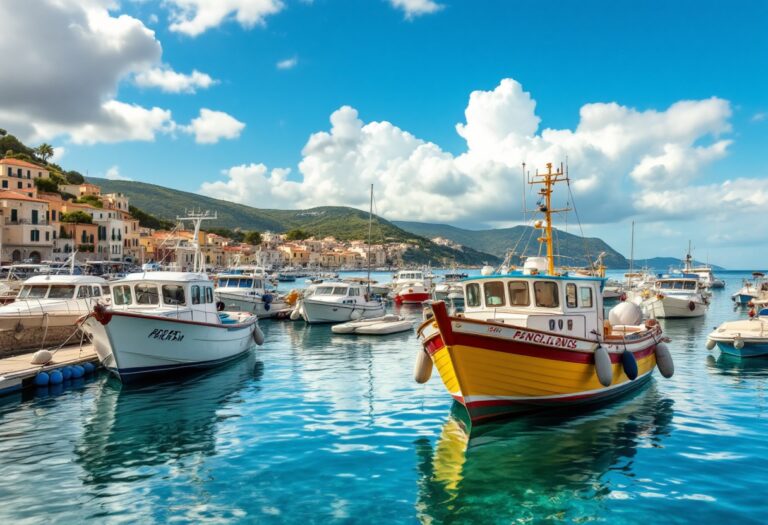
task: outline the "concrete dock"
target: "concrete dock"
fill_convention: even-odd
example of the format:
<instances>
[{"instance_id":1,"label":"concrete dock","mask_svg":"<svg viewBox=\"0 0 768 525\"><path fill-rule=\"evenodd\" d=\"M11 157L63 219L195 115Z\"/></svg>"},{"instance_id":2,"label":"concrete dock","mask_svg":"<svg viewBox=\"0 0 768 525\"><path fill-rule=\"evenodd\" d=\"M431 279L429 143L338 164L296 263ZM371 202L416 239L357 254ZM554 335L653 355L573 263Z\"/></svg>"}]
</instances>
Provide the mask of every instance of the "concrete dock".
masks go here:
<instances>
[{"instance_id":1,"label":"concrete dock","mask_svg":"<svg viewBox=\"0 0 768 525\"><path fill-rule=\"evenodd\" d=\"M20 390L29 386L34 386L35 376L40 372L46 372L58 369L68 365L81 365L88 362L98 364L98 358L92 344L76 344L56 350L51 361L45 365L35 365L31 363L34 352L26 354L13 356L0 359L0 395L6 394Z\"/></svg>"}]
</instances>

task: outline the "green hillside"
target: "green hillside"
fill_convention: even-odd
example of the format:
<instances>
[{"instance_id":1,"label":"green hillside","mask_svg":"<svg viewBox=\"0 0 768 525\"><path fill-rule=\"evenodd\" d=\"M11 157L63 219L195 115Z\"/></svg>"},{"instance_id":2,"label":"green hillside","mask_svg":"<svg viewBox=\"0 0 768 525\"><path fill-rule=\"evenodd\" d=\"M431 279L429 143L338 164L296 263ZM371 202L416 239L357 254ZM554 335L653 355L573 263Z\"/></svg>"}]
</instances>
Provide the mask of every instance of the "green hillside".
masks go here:
<instances>
[{"instance_id":1,"label":"green hillside","mask_svg":"<svg viewBox=\"0 0 768 525\"><path fill-rule=\"evenodd\" d=\"M295 229L301 229L318 238L329 236L342 240L365 240L368 234L368 212L347 207L320 207L303 210L260 209L156 185L132 181L119 181L88 177L89 182L99 185L104 193L120 192L128 196L132 205L159 218L172 220L185 214L186 210L197 209L216 211L219 217L214 226L218 228L265 231L280 233ZM421 249L408 251L404 257L407 262L420 263L477 265L487 262L492 264L500 262L499 257L470 248L463 250L455 250L435 244L420 235L405 231L392 223L374 215L373 242L402 242L418 245Z\"/></svg>"},{"instance_id":2,"label":"green hillside","mask_svg":"<svg viewBox=\"0 0 768 525\"><path fill-rule=\"evenodd\" d=\"M517 247L516 254L529 256L538 254L539 244L536 240L540 233L528 226L517 226L509 228L473 231L447 225L400 221L396 221L392 223L409 232L429 238L442 237L471 248L503 257L507 251ZM554 235L558 249L555 253L560 255L558 264L578 266L584 266L588 264L586 252L593 258L602 252L607 253L604 262L608 268L627 268L629 264L626 258L599 238L584 238L556 229Z\"/></svg>"}]
</instances>

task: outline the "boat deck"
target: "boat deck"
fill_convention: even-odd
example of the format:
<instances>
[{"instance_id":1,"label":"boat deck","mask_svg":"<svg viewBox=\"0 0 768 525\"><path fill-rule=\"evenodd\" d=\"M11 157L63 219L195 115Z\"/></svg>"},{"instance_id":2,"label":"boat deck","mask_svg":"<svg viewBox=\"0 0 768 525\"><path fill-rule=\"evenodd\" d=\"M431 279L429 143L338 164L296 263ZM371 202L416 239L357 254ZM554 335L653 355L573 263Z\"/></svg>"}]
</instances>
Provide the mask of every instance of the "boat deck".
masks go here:
<instances>
[{"instance_id":1,"label":"boat deck","mask_svg":"<svg viewBox=\"0 0 768 525\"><path fill-rule=\"evenodd\" d=\"M35 365L31 363L34 352L7 357L0 359L0 395L10 393L34 385L35 376L40 372L58 369L68 365L75 365L90 362L98 363L98 358L92 344L78 344L60 348L54 353L51 362L45 365Z\"/></svg>"}]
</instances>

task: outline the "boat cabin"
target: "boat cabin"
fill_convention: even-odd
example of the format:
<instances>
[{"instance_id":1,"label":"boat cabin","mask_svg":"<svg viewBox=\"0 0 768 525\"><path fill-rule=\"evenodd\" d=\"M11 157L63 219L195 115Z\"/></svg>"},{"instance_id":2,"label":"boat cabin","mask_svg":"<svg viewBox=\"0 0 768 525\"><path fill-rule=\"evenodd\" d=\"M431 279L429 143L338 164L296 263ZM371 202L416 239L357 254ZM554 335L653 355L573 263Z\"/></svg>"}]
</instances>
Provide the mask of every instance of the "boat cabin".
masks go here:
<instances>
[{"instance_id":1,"label":"boat cabin","mask_svg":"<svg viewBox=\"0 0 768 525\"><path fill-rule=\"evenodd\" d=\"M100 278L72 276L57 276L50 275L33 277L25 281L16 297L16 301L52 299L53 300L101 298L101 296L109 297L109 288L104 280Z\"/></svg>"},{"instance_id":2,"label":"boat cabin","mask_svg":"<svg viewBox=\"0 0 768 525\"><path fill-rule=\"evenodd\" d=\"M178 319L212 323L220 323L214 296L213 282L204 274L184 272L153 272L130 274L123 279L110 283L113 310L139 311L144 314L161 316L172 312Z\"/></svg>"},{"instance_id":3,"label":"boat cabin","mask_svg":"<svg viewBox=\"0 0 768 525\"><path fill-rule=\"evenodd\" d=\"M366 288L358 285L352 285L348 283L338 282L317 285L310 296L314 299L325 300L329 302L338 302L342 304L353 304L362 302L367 300L365 296Z\"/></svg>"},{"instance_id":4,"label":"boat cabin","mask_svg":"<svg viewBox=\"0 0 768 525\"><path fill-rule=\"evenodd\" d=\"M216 281L216 291L231 292L236 292L245 295L259 295L265 293L266 287L265 275L227 273L218 275Z\"/></svg>"},{"instance_id":5,"label":"boat cabin","mask_svg":"<svg viewBox=\"0 0 768 525\"><path fill-rule=\"evenodd\" d=\"M464 316L471 319L491 321L582 338L594 338L595 333L603 334L603 313L602 290L604 279L595 277L534 275L529 275L522 272L484 276L463 281L465 303Z\"/></svg>"}]
</instances>

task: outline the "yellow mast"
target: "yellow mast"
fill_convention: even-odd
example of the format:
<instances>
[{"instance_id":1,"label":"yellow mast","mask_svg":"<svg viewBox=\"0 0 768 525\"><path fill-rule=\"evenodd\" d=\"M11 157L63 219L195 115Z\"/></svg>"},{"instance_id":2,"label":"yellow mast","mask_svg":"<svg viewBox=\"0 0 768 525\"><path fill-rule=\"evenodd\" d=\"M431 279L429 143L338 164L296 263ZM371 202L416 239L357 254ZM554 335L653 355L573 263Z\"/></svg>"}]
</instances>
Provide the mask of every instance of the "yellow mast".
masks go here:
<instances>
[{"instance_id":1,"label":"yellow mast","mask_svg":"<svg viewBox=\"0 0 768 525\"><path fill-rule=\"evenodd\" d=\"M539 190L539 194L544 198L544 204L540 204L539 209L544 215L546 223L544 226L545 235L538 238L539 242L546 243L548 264L548 271L550 275L555 275L554 251L552 231L552 224L551 217L553 213L568 211L568 208L553 210L551 204L552 186L556 183L568 179L561 166L556 172L552 172L552 163L547 163L547 172L542 174L536 173L531 181L530 179L529 184L540 184L544 187Z\"/></svg>"}]
</instances>

